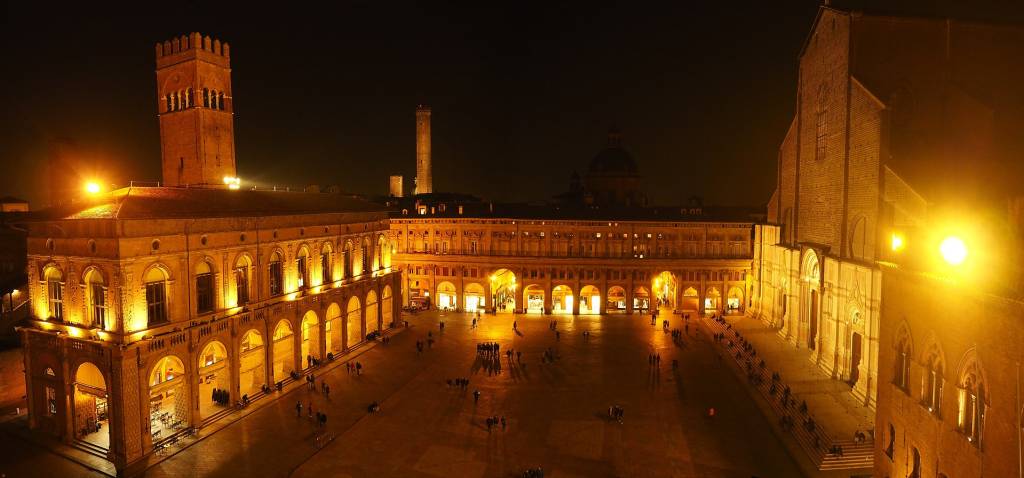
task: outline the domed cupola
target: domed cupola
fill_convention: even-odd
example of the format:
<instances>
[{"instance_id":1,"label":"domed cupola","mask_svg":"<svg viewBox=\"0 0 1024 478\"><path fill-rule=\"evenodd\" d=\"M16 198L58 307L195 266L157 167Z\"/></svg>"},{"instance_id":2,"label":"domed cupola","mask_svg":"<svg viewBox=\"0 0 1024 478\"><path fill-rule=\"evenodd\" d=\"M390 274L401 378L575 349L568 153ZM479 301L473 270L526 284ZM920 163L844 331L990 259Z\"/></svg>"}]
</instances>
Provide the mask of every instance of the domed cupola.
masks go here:
<instances>
[{"instance_id":1,"label":"domed cupola","mask_svg":"<svg viewBox=\"0 0 1024 478\"><path fill-rule=\"evenodd\" d=\"M616 128L612 127L608 133L608 144L606 148L601 151L591 160L588 171L589 175L612 175L633 176L638 175L638 169L636 164L632 157L621 145L621 134Z\"/></svg>"}]
</instances>

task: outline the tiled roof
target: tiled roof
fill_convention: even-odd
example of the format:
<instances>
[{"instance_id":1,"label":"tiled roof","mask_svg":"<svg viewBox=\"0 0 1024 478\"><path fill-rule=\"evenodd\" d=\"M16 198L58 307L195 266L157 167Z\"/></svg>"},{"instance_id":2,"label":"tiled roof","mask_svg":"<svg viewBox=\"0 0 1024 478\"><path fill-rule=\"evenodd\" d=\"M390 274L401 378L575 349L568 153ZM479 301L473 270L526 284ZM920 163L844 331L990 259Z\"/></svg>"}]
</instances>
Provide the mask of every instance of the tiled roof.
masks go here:
<instances>
[{"instance_id":1,"label":"tiled roof","mask_svg":"<svg viewBox=\"0 0 1024 478\"><path fill-rule=\"evenodd\" d=\"M312 193L283 191L156 187L130 187L109 192L94 199L77 202L40 211L34 218L41 220L70 219L156 219L246 217L278 216L308 214L366 212L384 212L386 207L350 195L335 193Z\"/></svg>"}]
</instances>

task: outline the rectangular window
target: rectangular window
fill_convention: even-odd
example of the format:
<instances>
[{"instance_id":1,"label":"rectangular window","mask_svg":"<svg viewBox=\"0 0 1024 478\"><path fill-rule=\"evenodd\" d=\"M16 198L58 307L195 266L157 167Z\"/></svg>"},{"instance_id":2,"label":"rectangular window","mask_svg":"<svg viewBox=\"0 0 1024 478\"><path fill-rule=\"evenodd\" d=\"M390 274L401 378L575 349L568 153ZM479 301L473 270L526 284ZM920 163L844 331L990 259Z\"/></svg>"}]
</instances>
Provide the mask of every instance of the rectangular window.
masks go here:
<instances>
[{"instance_id":1,"label":"rectangular window","mask_svg":"<svg viewBox=\"0 0 1024 478\"><path fill-rule=\"evenodd\" d=\"M53 387L46 387L45 391L46 393L46 401L47 405L46 414L48 416L52 416L56 415L57 411L57 405L56 392Z\"/></svg>"},{"instance_id":2,"label":"rectangular window","mask_svg":"<svg viewBox=\"0 0 1024 478\"><path fill-rule=\"evenodd\" d=\"M302 289L306 288L307 284L307 273L306 262L305 257L300 257L296 259L297 283L298 289Z\"/></svg>"},{"instance_id":3,"label":"rectangular window","mask_svg":"<svg viewBox=\"0 0 1024 478\"><path fill-rule=\"evenodd\" d=\"M328 284L334 281L332 279L332 274L330 260L330 253L323 253L321 257L322 284Z\"/></svg>"},{"instance_id":4,"label":"rectangular window","mask_svg":"<svg viewBox=\"0 0 1024 478\"><path fill-rule=\"evenodd\" d=\"M249 300L249 296L248 271L246 267L239 267L234 270L236 289L236 299L237 297L236 306L243 306L247 304Z\"/></svg>"},{"instance_id":5,"label":"rectangular window","mask_svg":"<svg viewBox=\"0 0 1024 478\"><path fill-rule=\"evenodd\" d=\"M471 241L470 244L470 253L475 255L477 252L477 242L475 241Z\"/></svg>"},{"instance_id":6,"label":"rectangular window","mask_svg":"<svg viewBox=\"0 0 1024 478\"><path fill-rule=\"evenodd\" d=\"M91 313L92 324L101 329L106 329L105 322L107 311L107 307L105 303L104 285L95 283L90 285Z\"/></svg>"},{"instance_id":7,"label":"rectangular window","mask_svg":"<svg viewBox=\"0 0 1024 478\"><path fill-rule=\"evenodd\" d=\"M283 278L282 265L280 261L275 261L270 263L269 268L269 276L270 296L280 296L283 292Z\"/></svg>"},{"instance_id":8,"label":"rectangular window","mask_svg":"<svg viewBox=\"0 0 1024 478\"><path fill-rule=\"evenodd\" d=\"M214 310L214 292L213 275L210 273L196 275L197 314L207 313Z\"/></svg>"},{"instance_id":9,"label":"rectangular window","mask_svg":"<svg viewBox=\"0 0 1024 478\"><path fill-rule=\"evenodd\" d=\"M166 285L164 281L146 283L147 318L150 326L168 322L166 306Z\"/></svg>"},{"instance_id":10,"label":"rectangular window","mask_svg":"<svg viewBox=\"0 0 1024 478\"><path fill-rule=\"evenodd\" d=\"M48 280L48 299L49 311L51 318L61 321L63 320L62 289L60 280L53 279Z\"/></svg>"}]
</instances>

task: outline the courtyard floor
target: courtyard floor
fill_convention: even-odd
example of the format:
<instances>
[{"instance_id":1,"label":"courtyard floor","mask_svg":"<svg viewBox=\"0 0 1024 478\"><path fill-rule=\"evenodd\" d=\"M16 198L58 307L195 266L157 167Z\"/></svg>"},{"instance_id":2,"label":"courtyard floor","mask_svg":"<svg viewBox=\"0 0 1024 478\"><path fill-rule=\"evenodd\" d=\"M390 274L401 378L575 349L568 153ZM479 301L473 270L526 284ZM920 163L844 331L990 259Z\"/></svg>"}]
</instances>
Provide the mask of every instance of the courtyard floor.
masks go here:
<instances>
[{"instance_id":1,"label":"courtyard floor","mask_svg":"<svg viewBox=\"0 0 1024 478\"><path fill-rule=\"evenodd\" d=\"M209 476L296 477L515 477L528 467L543 467L548 477L800 477L800 472L734 375L725 369L705 335L698 333L695 319L681 345L659 326L650 326L650 316L591 316L487 315L472 329L470 314L430 312L407 316L411 327L393 336L389 345L375 345L355 357L365 367L362 376L349 375L344 366L316 376L332 387L330 399L299 387L147 469L146 477ZM492 341L500 343L500 369L486 366L476 353L476 343ZM309 403L329 416L326 431L319 437L305 413ZM471 380L467 391L446 387L445 380L459 376ZM485 420L489 416L505 416L509 426L488 431ZM623 424L606 419L611 403L624 407ZM429 331L436 342L419 355L414 342L427 339ZM510 348L522 352L521 363L508 361L503 352ZM542 363L541 356L550 346L559 358L553 363ZM368 415L366 406L374 400L381 402L381 412ZM680 317L664 314L675 328L684 328ZM648 354L661 354L660 367L648 364ZM303 418L296 418L295 402L303 402ZM556 320L560 341L548 326ZM474 403L473 390L481 391L480 403ZM60 466L60 476L75 476ZM446 325L443 335L437 327L442 319ZM55 455L42 454L48 460L62 460ZM679 360L679 369L672 369L672 359ZM512 331L512 320L518 321L518 332ZM83 468L77 476L91 476ZM25 470L15 463L11 471Z\"/></svg>"}]
</instances>

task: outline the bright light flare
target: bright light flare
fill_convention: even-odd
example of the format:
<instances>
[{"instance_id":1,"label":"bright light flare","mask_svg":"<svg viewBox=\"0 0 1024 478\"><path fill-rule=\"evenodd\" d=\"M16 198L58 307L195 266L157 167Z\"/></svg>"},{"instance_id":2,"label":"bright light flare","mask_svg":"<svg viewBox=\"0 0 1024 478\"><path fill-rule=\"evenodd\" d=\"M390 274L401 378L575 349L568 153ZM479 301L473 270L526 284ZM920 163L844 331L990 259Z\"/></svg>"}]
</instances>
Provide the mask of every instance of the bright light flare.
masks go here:
<instances>
[{"instance_id":1,"label":"bright light flare","mask_svg":"<svg viewBox=\"0 0 1024 478\"><path fill-rule=\"evenodd\" d=\"M893 232L891 236L891 250L897 252L903 250L905 246L905 242L904 238L901 234L897 232Z\"/></svg>"},{"instance_id":2,"label":"bright light flare","mask_svg":"<svg viewBox=\"0 0 1024 478\"><path fill-rule=\"evenodd\" d=\"M961 264L965 261L968 254L967 248L963 240L955 236L951 236L944 239L940 245L940 252L944 260L951 265L957 266Z\"/></svg>"},{"instance_id":3,"label":"bright light flare","mask_svg":"<svg viewBox=\"0 0 1024 478\"><path fill-rule=\"evenodd\" d=\"M236 190L240 188L240 178L236 177L224 176L223 179L224 184L228 186L229 189Z\"/></svg>"},{"instance_id":4,"label":"bright light flare","mask_svg":"<svg viewBox=\"0 0 1024 478\"><path fill-rule=\"evenodd\" d=\"M97 194L101 192L101 187L99 183L92 181L85 183L85 191L90 194Z\"/></svg>"}]
</instances>

